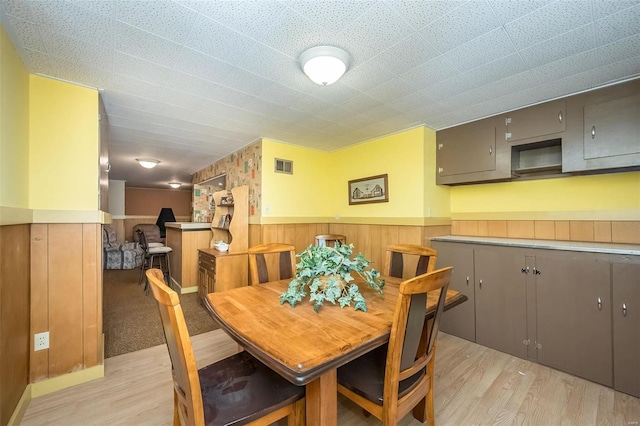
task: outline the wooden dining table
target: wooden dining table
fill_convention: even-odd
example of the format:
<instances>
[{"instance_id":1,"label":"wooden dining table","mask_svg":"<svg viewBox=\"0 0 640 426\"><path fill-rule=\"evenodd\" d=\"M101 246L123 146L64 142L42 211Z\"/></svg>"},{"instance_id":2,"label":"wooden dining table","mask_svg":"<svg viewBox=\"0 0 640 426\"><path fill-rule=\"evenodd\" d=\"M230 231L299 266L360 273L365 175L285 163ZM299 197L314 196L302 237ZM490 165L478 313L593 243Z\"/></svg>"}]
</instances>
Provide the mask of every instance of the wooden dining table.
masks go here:
<instances>
[{"instance_id":1,"label":"wooden dining table","mask_svg":"<svg viewBox=\"0 0 640 426\"><path fill-rule=\"evenodd\" d=\"M401 279L383 276L386 282L383 298L365 284L359 284L360 290L367 302L367 312L356 311L351 307L341 308L326 301L316 314L308 297L295 307L280 303L280 296L286 289L290 280L277 281L207 294L207 307L221 328L251 354L294 384L306 387L306 425L328 426L337 425L337 368L388 341ZM448 290L444 309L448 309L467 300L466 296L456 291ZM428 295L427 317L433 316L439 293Z\"/></svg>"}]
</instances>

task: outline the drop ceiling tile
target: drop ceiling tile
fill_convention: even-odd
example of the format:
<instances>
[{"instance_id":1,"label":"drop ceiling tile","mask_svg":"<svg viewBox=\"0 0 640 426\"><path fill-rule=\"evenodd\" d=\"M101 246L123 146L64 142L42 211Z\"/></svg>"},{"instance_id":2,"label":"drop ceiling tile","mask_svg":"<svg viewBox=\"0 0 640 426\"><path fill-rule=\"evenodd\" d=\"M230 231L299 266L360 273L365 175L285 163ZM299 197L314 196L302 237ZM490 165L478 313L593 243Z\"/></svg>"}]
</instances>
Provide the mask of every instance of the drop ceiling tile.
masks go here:
<instances>
[{"instance_id":1,"label":"drop ceiling tile","mask_svg":"<svg viewBox=\"0 0 640 426\"><path fill-rule=\"evenodd\" d=\"M25 21L36 22L32 15L30 7L28 2L24 1L18 1L14 0L12 1L4 1L0 2L0 14L7 14Z\"/></svg>"},{"instance_id":2,"label":"drop ceiling tile","mask_svg":"<svg viewBox=\"0 0 640 426\"><path fill-rule=\"evenodd\" d=\"M640 55L640 34L636 34L624 39L618 40L609 44L601 46L597 49L600 63L602 66L621 61L627 58L631 58Z\"/></svg>"},{"instance_id":3,"label":"drop ceiling tile","mask_svg":"<svg viewBox=\"0 0 640 426\"><path fill-rule=\"evenodd\" d=\"M443 55L427 62L420 66L402 75L403 80L408 83L413 85L417 89L423 89L460 73L460 71L447 60Z\"/></svg>"},{"instance_id":4,"label":"drop ceiling tile","mask_svg":"<svg viewBox=\"0 0 640 426\"><path fill-rule=\"evenodd\" d=\"M594 88L600 79L599 69L592 69L563 78L538 87L543 94L545 100L557 97L562 97L571 94Z\"/></svg>"},{"instance_id":5,"label":"drop ceiling tile","mask_svg":"<svg viewBox=\"0 0 640 426\"><path fill-rule=\"evenodd\" d=\"M592 13L591 2L587 2L580 0L564 0L555 2L537 10L521 18L504 25L514 44L518 50L534 45L563 33L582 26L592 22Z\"/></svg>"},{"instance_id":6,"label":"drop ceiling tile","mask_svg":"<svg viewBox=\"0 0 640 426\"><path fill-rule=\"evenodd\" d=\"M473 87L479 87L494 81L502 79L512 75L517 74L527 69L519 54L514 54L474 69L465 73L464 76L469 84Z\"/></svg>"},{"instance_id":7,"label":"drop ceiling tile","mask_svg":"<svg viewBox=\"0 0 640 426\"><path fill-rule=\"evenodd\" d=\"M474 76L467 72L466 74L459 74L424 89L424 92L434 101L441 101L446 98L483 85L485 84L484 78L480 83L469 78Z\"/></svg>"},{"instance_id":8,"label":"drop ceiling tile","mask_svg":"<svg viewBox=\"0 0 640 426\"><path fill-rule=\"evenodd\" d=\"M324 102L335 105L340 105L361 94L360 92L346 85L339 81L329 86L319 86L318 90L311 95L315 98L320 99Z\"/></svg>"},{"instance_id":9,"label":"drop ceiling tile","mask_svg":"<svg viewBox=\"0 0 640 426\"><path fill-rule=\"evenodd\" d=\"M490 97L500 97L510 93L518 92L535 86L539 83L532 77L531 71L527 70L496 81L494 81L482 87L485 94L491 96L485 96L485 98Z\"/></svg>"},{"instance_id":10,"label":"drop ceiling tile","mask_svg":"<svg viewBox=\"0 0 640 426\"><path fill-rule=\"evenodd\" d=\"M383 105L378 107L367 110L364 114L368 117L376 121L384 121L386 118L399 115L402 113L388 105Z\"/></svg>"},{"instance_id":11,"label":"drop ceiling tile","mask_svg":"<svg viewBox=\"0 0 640 426\"><path fill-rule=\"evenodd\" d=\"M601 78L603 82L614 82L620 80L625 80L629 78L629 76L640 76L640 55L638 56L602 66L599 70Z\"/></svg>"},{"instance_id":12,"label":"drop ceiling tile","mask_svg":"<svg viewBox=\"0 0 640 426\"><path fill-rule=\"evenodd\" d=\"M94 13L97 13L109 18L114 18L117 5L118 2L111 0L65 0L71 3L78 7L88 10Z\"/></svg>"},{"instance_id":13,"label":"drop ceiling tile","mask_svg":"<svg viewBox=\"0 0 640 426\"><path fill-rule=\"evenodd\" d=\"M86 42L111 48L113 40L113 21L104 16L76 6L70 3L60 1L56 2L43 2L31 1L29 3L35 23L41 25L42 32L46 28L48 35L59 34L64 34L65 36Z\"/></svg>"},{"instance_id":14,"label":"drop ceiling tile","mask_svg":"<svg viewBox=\"0 0 640 426\"><path fill-rule=\"evenodd\" d=\"M462 6L452 11L420 30L420 34L441 52L446 52L450 50L499 27L500 23L496 15L484 0L474 0L466 3Z\"/></svg>"},{"instance_id":15,"label":"drop ceiling tile","mask_svg":"<svg viewBox=\"0 0 640 426\"><path fill-rule=\"evenodd\" d=\"M355 114L351 112L345 115L341 119L341 123L346 126L355 129L359 129L374 123L375 120L363 114Z\"/></svg>"},{"instance_id":16,"label":"drop ceiling tile","mask_svg":"<svg viewBox=\"0 0 640 426\"><path fill-rule=\"evenodd\" d=\"M245 56L247 52L256 42L252 39L233 30L205 16L199 15L191 22L192 27L191 31L184 41L184 45L192 49L213 57L217 58L232 65L238 65Z\"/></svg>"},{"instance_id":17,"label":"drop ceiling tile","mask_svg":"<svg viewBox=\"0 0 640 426\"><path fill-rule=\"evenodd\" d=\"M387 103L407 95L415 91L414 85L408 83L401 79L393 79L363 93L382 102Z\"/></svg>"},{"instance_id":18,"label":"drop ceiling tile","mask_svg":"<svg viewBox=\"0 0 640 426\"><path fill-rule=\"evenodd\" d=\"M353 56L355 64L360 64L404 39L414 32L398 14L387 5L381 2L377 2L348 27L337 36L336 41L343 46L349 46L345 49Z\"/></svg>"},{"instance_id":19,"label":"drop ceiling tile","mask_svg":"<svg viewBox=\"0 0 640 426\"><path fill-rule=\"evenodd\" d=\"M594 15L595 19L599 19L636 5L640 4L640 0L617 0L613 1L593 1L594 11Z\"/></svg>"},{"instance_id":20,"label":"drop ceiling tile","mask_svg":"<svg viewBox=\"0 0 640 426\"><path fill-rule=\"evenodd\" d=\"M179 44L144 31L123 23L117 22L114 26L114 48L118 51L169 67L175 66L178 51L182 48Z\"/></svg>"},{"instance_id":21,"label":"drop ceiling tile","mask_svg":"<svg viewBox=\"0 0 640 426\"><path fill-rule=\"evenodd\" d=\"M280 84L274 83L264 89L265 90L260 91L260 97L270 102L283 106L287 107L291 105L300 95L300 93L294 90Z\"/></svg>"},{"instance_id":22,"label":"drop ceiling tile","mask_svg":"<svg viewBox=\"0 0 640 426\"><path fill-rule=\"evenodd\" d=\"M377 2L372 0L352 2L344 1L328 0L303 1L305 2L286 0L281 2L313 22L320 27L334 33L339 33L370 8Z\"/></svg>"},{"instance_id":23,"label":"drop ceiling tile","mask_svg":"<svg viewBox=\"0 0 640 426\"><path fill-rule=\"evenodd\" d=\"M106 70L113 70L113 64L114 52L112 48L96 45L73 39L62 34L55 36L44 31L43 38L46 51L53 57L61 58L66 61L71 65L76 64L77 67L89 66Z\"/></svg>"},{"instance_id":24,"label":"drop ceiling tile","mask_svg":"<svg viewBox=\"0 0 640 426\"><path fill-rule=\"evenodd\" d=\"M288 8L283 8L279 21L277 31L271 31L262 38L261 42L278 51L284 54L297 59L300 54L305 50L313 46L329 44L342 47L333 40L327 40L327 34L316 23Z\"/></svg>"},{"instance_id":25,"label":"drop ceiling tile","mask_svg":"<svg viewBox=\"0 0 640 426\"><path fill-rule=\"evenodd\" d=\"M421 36L416 32L398 43L392 46L375 57L374 61L382 66L396 75L400 75L418 66L423 63L440 55L440 52Z\"/></svg>"},{"instance_id":26,"label":"drop ceiling tile","mask_svg":"<svg viewBox=\"0 0 640 426\"><path fill-rule=\"evenodd\" d=\"M588 70L596 68L600 65L596 51L592 51L582 52L578 54L531 69L531 73L534 79L540 84L545 84Z\"/></svg>"},{"instance_id":27,"label":"drop ceiling tile","mask_svg":"<svg viewBox=\"0 0 640 426\"><path fill-rule=\"evenodd\" d=\"M388 4L401 15L403 19L407 21L411 27L417 30L424 27L465 3L463 0L431 1L399 0L384 0Z\"/></svg>"},{"instance_id":28,"label":"drop ceiling tile","mask_svg":"<svg viewBox=\"0 0 640 426\"><path fill-rule=\"evenodd\" d=\"M499 28L482 35L456 48L451 50L444 55L450 62L460 70L464 72L516 53L515 49L508 36L503 28Z\"/></svg>"},{"instance_id":29,"label":"drop ceiling tile","mask_svg":"<svg viewBox=\"0 0 640 426\"><path fill-rule=\"evenodd\" d=\"M499 18L501 23L505 24L522 17L556 0L530 0L524 1L502 0L488 0L491 6Z\"/></svg>"},{"instance_id":30,"label":"drop ceiling tile","mask_svg":"<svg viewBox=\"0 0 640 426\"><path fill-rule=\"evenodd\" d=\"M427 90L423 91L419 91L408 94L402 97L388 103L391 107L406 114L412 114L416 109L424 107L425 105L432 104L434 101L429 95Z\"/></svg>"},{"instance_id":31,"label":"drop ceiling tile","mask_svg":"<svg viewBox=\"0 0 640 426\"><path fill-rule=\"evenodd\" d=\"M234 67L220 82L221 85L239 91L251 94L258 96L267 89L276 83L263 77L240 68Z\"/></svg>"},{"instance_id":32,"label":"drop ceiling tile","mask_svg":"<svg viewBox=\"0 0 640 426\"><path fill-rule=\"evenodd\" d=\"M275 82L279 82L287 85L286 83L294 73L303 73L298 67L296 60L292 58L261 44L256 44L248 51L246 56L243 61L239 64L239 67ZM314 84L309 79L309 84Z\"/></svg>"},{"instance_id":33,"label":"drop ceiling tile","mask_svg":"<svg viewBox=\"0 0 640 426\"><path fill-rule=\"evenodd\" d=\"M534 68L581 52L590 50L596 48L595 32L595 28L594 24L588 24L550 39L543 42L521 50L520 54L529 67Z\"/></svg>"},{"instance_id":34,"label":"drop ceiling tile","mask_svg":"<svg viewBox=\"0 0 640 426\"><path fill-rule=\"evenodd\" d=\"M365 94L359 94L352 97L340 105L340 107L352 112L353 113L360 113L369 111L372 109L380 107L384 104L380 101Z\"/></svg>"},{"instance_id":35,"label":"drop ceiling tile","mask_svg":"<svg viewBox=\"0 0 640 426\"><path fill-rule=\"evenodd\" d=\"M276 1L253 0L235 1L222 1L180 0L178 3L185 5L222 24L246 36L259 41L272 32L272 30L278 27L282 18L282 12L287 9L280 3Z\"/></svg>"},{"instance_id":36,"label":"drop ceiling tile","mask_svg":"<svg viewBox=\"0 0 640 426\"><path fill-rule=\"evenodd\" d=\"M154 7L149 9L147 2L115 2L115 18L120 21L148 32L164 38L169 39L178 43L183 43L189 32L197 12L174 2L167 0L154 0Z\"/></svg>"},{"instance_id":37,"label":"drop ceiling tile","mask_svg":"<svg viewBox=\"0 0 640 426\"><path fill-rule=\"evenodd\" d=\"M46 53L48 53L43 42L37 25L31 22L23 20L11 15L7 15L6 19L8 28L15 32L15 37L20 43L19 47Z\"/></svg>"},{"instance_id":38,"label":"drop ceiling tile","mask_svg":"<svg viewBox=\"0 0 640 426\"><path fill-rule=\"evenodd\" d=\"M305 113L313 113L318 110L323 110L334 106L329 103L313 97L306 95L297 99L291 106L292 108Z\"/></svg>"},{"instance_id":39,"label":"drop ceiling tile","mask_svg":"<svg viewBox=\"0 0 640 426\"><path fill-rule=\"evenodd\" d=\"M231 72L236 69L231 65L218 59L206 55L185 47L177 49L175 56L175 61L172 67L176 70L206 80L219 84L226 80Z\"/></svg>"},{"instance_id":40,"label":"drop ceiling tile","mask_svg":"<svg viewBox=\"0 0 640 426\"><path fill-rule=\"evenodd\" d=\"M372 60L351 69L348 69L340 81L345 84L353 88L362 92L395 78L394 74L379 66L376 62Z\"/></svg>"},{"instance_id":41,"label":"drop ceiling tile","mask_svg":"<svg viewBox=\"0 0 640 426\"><path fill-rule=\"evenodd\" d=\"M608 16L596 21L596 28L598 45L606 44L640 33L640 5L636 6Z\"/></svg>"}]
</instances>

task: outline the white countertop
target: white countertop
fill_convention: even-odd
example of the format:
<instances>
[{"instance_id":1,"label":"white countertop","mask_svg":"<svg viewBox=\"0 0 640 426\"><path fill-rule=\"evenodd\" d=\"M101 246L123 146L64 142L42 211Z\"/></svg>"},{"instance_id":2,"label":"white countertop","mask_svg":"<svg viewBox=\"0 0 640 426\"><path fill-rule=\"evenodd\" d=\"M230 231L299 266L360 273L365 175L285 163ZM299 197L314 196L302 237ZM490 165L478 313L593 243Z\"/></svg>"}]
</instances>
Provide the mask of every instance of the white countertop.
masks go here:
<instances>
[{"instance_id":1,"label":"white countertop","mask_svg":"<svg viewBox=\"0 0 640 426\"><path fill-rule=\"evenodd\" d=\"M191 222L165 222L165 227L170 228L175 228L183 230L206 230L210 229L211 224L206 222L205 223Z\"/></svg>"},{"instance_id":2,"label":"white countertop","mask_svg":"<svg viewBox=\"0 0 640 426\"><path fill-rule=\"evenodd\" d=\"M591 242L562 241L550 240L540 240L505 238L480 237L462 236L442 236L440 237L431 237L432 241L454 242L495 245L517 247L586 252L629 255L640 256L640 245L634 244L622 244Z\"/></svg>"}]
</instances>

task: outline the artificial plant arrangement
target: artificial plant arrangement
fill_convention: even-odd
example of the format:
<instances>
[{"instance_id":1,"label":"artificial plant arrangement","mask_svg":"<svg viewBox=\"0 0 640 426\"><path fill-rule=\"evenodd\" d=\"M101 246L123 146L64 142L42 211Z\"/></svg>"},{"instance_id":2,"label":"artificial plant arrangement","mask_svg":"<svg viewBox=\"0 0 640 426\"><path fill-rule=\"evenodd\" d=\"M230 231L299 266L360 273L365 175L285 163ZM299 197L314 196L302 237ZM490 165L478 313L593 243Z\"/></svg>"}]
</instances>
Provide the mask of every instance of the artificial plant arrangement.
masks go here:
<instances>
[{"instance_id":1,"label":"artificial plant arrangement","mask_svg":"<svg viewBox=\"0 0 640 426\"><path fill-rule=\"evenodd\" d=\"M287 291L281 294L281 304L288 303L293 307L307 296L306 286L310 294L310 301L314 303L314 309L317 313L325 301L340 305L340 307L350 306L352 302L355 310L367 311L366 301L360 292L357 284L353 283L354 277L350 274L353 272L360 276L366 283L384 297L383 290L385 282L379 278L381 273L372 268L366 269L372 263L359 253L352 259L353 244L346 245L336 241L335 247L310 246L304 251L296 255L300 260L297 266L295 277L289 284Z\"/></svg>"}]
</instances>

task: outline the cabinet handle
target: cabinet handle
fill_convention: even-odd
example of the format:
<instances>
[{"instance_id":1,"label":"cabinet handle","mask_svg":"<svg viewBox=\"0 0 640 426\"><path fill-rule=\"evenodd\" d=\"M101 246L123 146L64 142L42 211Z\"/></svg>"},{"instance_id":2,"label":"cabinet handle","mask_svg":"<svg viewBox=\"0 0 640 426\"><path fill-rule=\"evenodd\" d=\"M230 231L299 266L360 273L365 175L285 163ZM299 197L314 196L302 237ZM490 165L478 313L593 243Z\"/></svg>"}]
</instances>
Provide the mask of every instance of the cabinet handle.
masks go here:
<instances>
[{"instance_id":1,"label":"cabinet handle","mask_svg":"<svg viewBox=\"0 0 640 426\"><path fill-rule=\"evenodd\" d=\"M595 139L596 133L595 124L593 127L592 125L591 133L592 139Z\"/></svg>"},{"instance_id":2,"label":"cabinet handle","mask_svg":"<svg viewBox=\"0 0 640 426\"><path fill-rule=\"evenodd\" d=\"M540 275L541 273L541 271L534 267L533 269L534 273L534 275Z\"/></svg>"},{"instance_id":3,"label":"cabinet handle","mask_svg":"<svg viewBox=\"0 0 640 426\"><path fill-rule=\"evenodd\" d=\"M479 286L480 290L482 287L483 281L481 278L479 281Z\"/></svg>"},{"instance_id":4,"label":"cabinet handle","mask_svg":"<svg viewBox=\"0 0 640 426\"><path fill-rule=\"evenodd\" d=\"M602 309L602 299L599 297L598 296L597 302L598 310L601 311Z\"/></svg>"},{"instance_id":5,"label":"cabinet handle","mask_svg":"<svg viewBox=\"0 0 640 426\"><path fill-rule=\"evenodd\" d=\"M563 116L562 111L559 111L558 116L559 123L562 123L563 119Z\"/></svg>"},{"instance_id":6,"label":"cabinet handle","mask_svg":"<svg viewBox=\"0 0 640 426\"><path fill-rule=\"evenodd\" d=\"M466 278L466 285L469 286L470 278L468 275Z\"/></svg>"},{"instance_id":7,"label":"cabinet handle","mask_svg":"<svg viewBox=\"0 0 640 426\"><path fill-rule=\"evenodd\" d=\"M521 271L523 273L528 274L529 272L529 267L527 266L526 268L522 268Z\"/></svg>"},{"instance_id":8,"label":"cabinet handle","mask_svg":"<svg viewBox=\"0 0 640 426\"><path fill-rule=\"evenodd\" d=\"M489 146L489 154L491 157L492 153L492 146Z\"/></svg>"},{"instance_id":9,"label":"cabinet handle","mask_svg":"<svg viewBox=\"0 0 640 426\"><path fill-rule=\"evenodd\" d=\"M441 167L438 168L438 173L442 173L443 172L443 168Z\"/></svg>"},{"instance_id":10,"label":"cabinet handle","mask_svg":"<svg viewBox=\"0 0 640 426\"><path fill-rule=\"evenodd\" d=\"M626 303L623 302L622 307L622 313L625 318L627 315L627 308Z\"/></svg>"}]
</instances>

